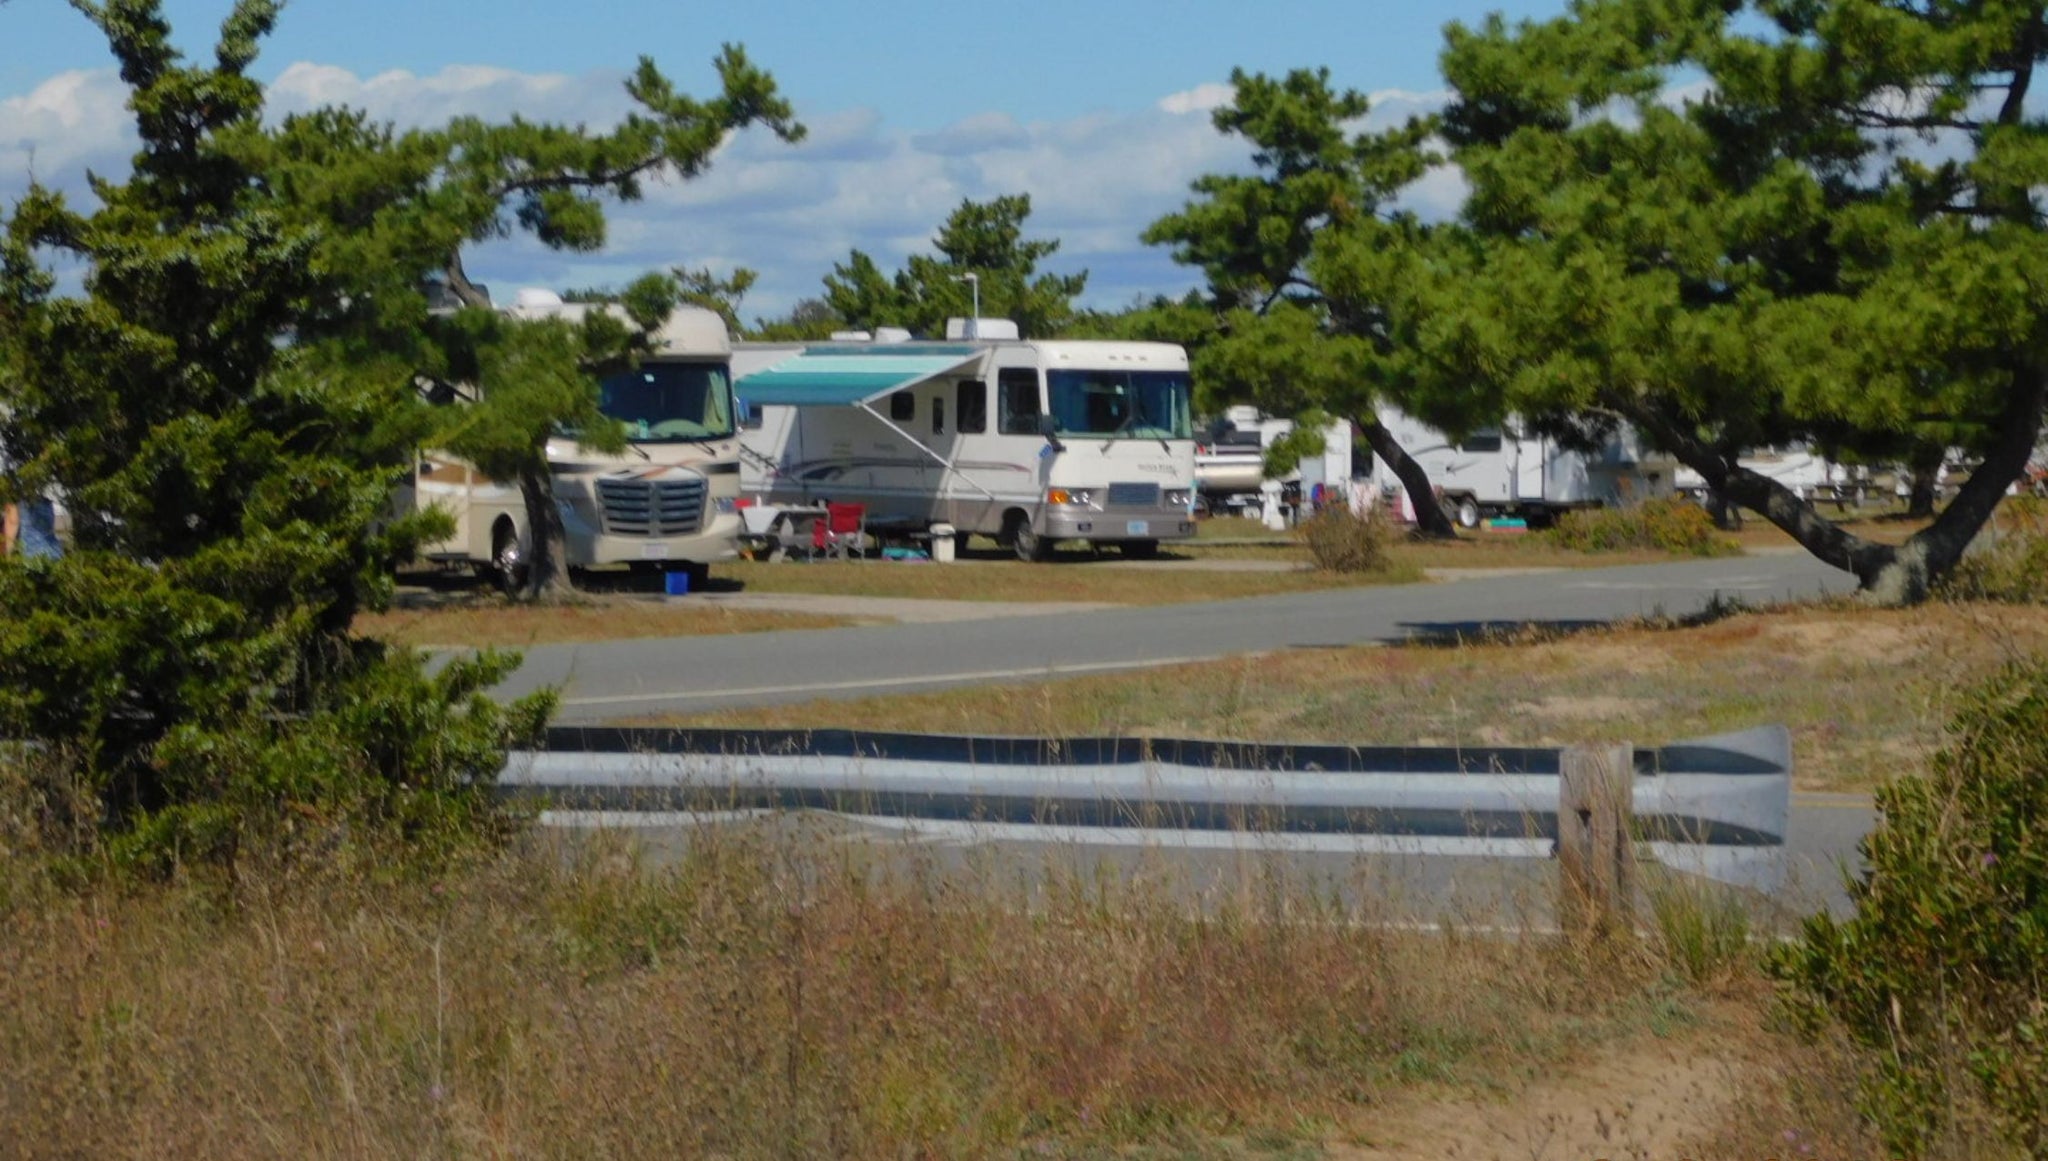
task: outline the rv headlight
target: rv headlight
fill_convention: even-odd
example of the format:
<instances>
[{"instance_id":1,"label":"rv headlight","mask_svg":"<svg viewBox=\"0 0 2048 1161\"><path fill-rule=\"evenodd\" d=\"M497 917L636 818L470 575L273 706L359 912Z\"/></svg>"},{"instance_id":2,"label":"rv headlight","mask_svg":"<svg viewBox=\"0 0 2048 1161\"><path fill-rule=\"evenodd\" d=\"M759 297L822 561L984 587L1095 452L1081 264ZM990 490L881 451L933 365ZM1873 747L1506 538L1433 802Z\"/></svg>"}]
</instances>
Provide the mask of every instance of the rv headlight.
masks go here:
<instances>
[{"instance_id":1,"label":"rv headlight","mask_svg":"<svg viewBox=\"0 0 2048 1161\"><path fill-rule=\"evenodd\" d=\"M1068 489L1054 488L1047 491L1047 502L1056 505L1086 505L1091 502L1092 494L1088 489Z\"/></svg>"},{"instance_id":2,"label":"rv headlight","mask_svg":"<svg viewBox=\"0 0 2048 1161\"><path fill-rule=\"evenodd\" d=\"M714 501L714 510L720 514L731 514L737 510L736 497L717 497Z\"/></svg>"},{"instance_id":3,"label":"rv headlight","mask_svg":"<svg viewBox=\"0 0 2048 1161\"><path fill-rule=\"evenodd\" d=\"M1192 504L1192 491L1187 489L1170 489L1163 493L1165 506L1185 508Z\"/></svg>"}]
</instances>

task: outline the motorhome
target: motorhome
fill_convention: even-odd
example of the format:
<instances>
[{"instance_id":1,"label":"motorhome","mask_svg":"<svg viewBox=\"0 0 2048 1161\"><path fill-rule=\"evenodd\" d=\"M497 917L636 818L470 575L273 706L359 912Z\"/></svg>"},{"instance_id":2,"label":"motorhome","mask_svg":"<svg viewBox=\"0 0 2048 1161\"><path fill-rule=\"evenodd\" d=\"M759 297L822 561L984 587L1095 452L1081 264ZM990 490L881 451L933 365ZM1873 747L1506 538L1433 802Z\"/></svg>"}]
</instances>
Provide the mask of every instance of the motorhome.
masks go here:
<instances>
[{"instance_id":1,"label":"motorhome","mask_svg":"<svg viewBox=\"0 0 2048 1161\"><path fill-rule=\"evenodd\" d=\"M1471 528L1492 517L1521 517L1533 523L1546 523L1565 510L1621 504L1673 494L1678 465L1672 458L1649 448L1635 431L1624 426L1591 452L1567 447L1551 437L1532 431L1520 431L1518 422L1477 430L1459 440L1389 407L1381 407L1377 415L1404 450L1428 473L1442 507L1462 527ZM1373 481L1391 494L1401 486L1390 467L1374 457Z\"/></svg>"},{"instance_id":2,"label":"motorhome","mask_svg":"<svg viewBox=\"0 0 2048 1161\"><path fill-rule=\"evenodd\" d=\"M546 451L566 532L566 565L575 568L621 564L703 574L711 563L738 556L739 444L730 372L731 342L723 321L715 312L684 305L653 335L653 349L634 368L606 376L598 383L600 411L623 428L627 444L620 453L593 453L567 430L548 440ZM434 504L454 517L453 535L420 548L417 556L429 563L470 567L509 579L518 573L532 546L522 495L516 481L491 480L463 459L441 451L425 451L399 492L400 509ZM503 312L512 318L578 320L599 306L566 303L551 293L526 290ZM437 398L457 407L476 398L464 387L441 391Z\"/></svg>"},{"instance_id":3,"label":"motorhome","mask_svg":"<svg viewBox=\"0 0 2048 1161\"><path fill-rule=\"evenodd\" d=\"M1197 436L1196 479L1200 502L1210 512L1235 511L1246 515L1266 507L1269 497L1282 509L1297 510L1318 485L1344 486L1353 475L1352 424L1342 420L1332 421L1324 432L1324 449L1321 455L1304 457L1293 471L1270 481L1265 474L1265 452L1274 442L1292 432L1296 424L1290 419L1266 416L1253 405L1233 405Z\"/></svg>"},{"instance_id":4,"label":"motorhome","mask_svg":"<svg viewBox=\"0 0 2048 1161\"><path fill-rule=\"evenodd\" d=\"M1194 462L1188 360L1183 348L1165 343L1025 340L1008 319L950 320L945 340L914 340L902 331L844 332L821 344L740 344L735 353L739 397L748 416L743 434L742 489L766 505L814 505L826 501L864 505L868 528L931 536L980 534L996 538L1027 560L1046 560L1059 540L1117 546L1126 556L1150 557L1161 543L1193 536Z\"/></svg>"}]
</instances>

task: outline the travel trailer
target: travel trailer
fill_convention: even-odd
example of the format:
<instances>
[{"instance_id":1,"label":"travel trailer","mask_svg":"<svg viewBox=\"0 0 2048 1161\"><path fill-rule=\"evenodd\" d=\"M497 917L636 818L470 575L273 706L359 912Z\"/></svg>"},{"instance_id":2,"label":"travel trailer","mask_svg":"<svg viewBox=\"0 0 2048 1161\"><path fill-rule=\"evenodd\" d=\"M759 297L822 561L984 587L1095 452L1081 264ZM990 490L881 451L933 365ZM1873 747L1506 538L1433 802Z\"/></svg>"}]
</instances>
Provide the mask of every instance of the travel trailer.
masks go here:
<instances>
[{"instance_id":1,"label":"travel trailer","mask_svg":"<svg viewBox=\"0 0 2048 1161\"><path fill-rule=\"evenodd\" d=\"M1126 556L1150 557L1162 542L1193 536L1194 459L1187 355L1178 345L1141 342L1024 340L1009 320L950 320L946 341L913 340L902 331L843 332L824 344L740 344L734 353L738 395L748 416L742 439L742 490L765 505L861 504L869 530L964 538L971 533L995 537L1027 560L1049 559L1055 541L1116 545Z\"/></svg>"},{"instance_id":2,"label":"travel trailer","mask_svg":"<svg viewBox=\"0 0 2048 1161\"><path fill-rule=\"evenodd\" d=\"M1269 482L1279 485L1279 505L1296 509L1317 485L1338 486L1347 485L1353 474L1352 424L1338 419L1326 428L1323 455L1304 458L1295 470L1276 480L1267 481L1264 464L1266 447L1294 430L1294 420L1264 416L1256 407L1241 405L1229 407L1223 416L1198 436L1196 448L1196 481L1201 503L1210 512L1233 510L1248 512L1263 508Z\"/></svg>"},{"instance_id":3,"label":"travel trailer","mask_svg":"<svg viewBox=\"0 0 2048 1161\"><path fill-rule=\"evenodd\" d=\"M1544 524L1564 510L1620 504L1672 494L1678 465L1672 458L1649 449L1634 430L1624 427L1593 452L1574 450L1535 432L1517 433L1515 424L1478 430L1458 441L1390 407L1381 407L1377 415L1406 452L1428 473L1442 507L1462 527L1472 528L1486 518L1510 516ZM1401 487L1391 468L1374 458L1373 481L1390 493Z\"/></svg>"},{"instance_id":4,"label":"travel trailer","mask_svg":"<svg viewBox=\"0 0 2048 1161\"><path fill-rule=\"evenodd\" d=\"M675 312L655 337L654 348L635 368L608 376L600 382L600 409L624 429L628 443L622 452L601 455L581 447L570 432L548 441L547 454L566 531L568 568L623 564L703 575L712 562L737 557L741 526L736 507L739 491L739 444L730 372L731 343L722 319L712 311L686 305ZM457 456L426 450L399 491L400 509L434 504L454 517L455 533L418 551L424 562L470 567L508 579L518 574L532 543L517 481L492 481ZM503 312L512 318L578 320L596 305L566 304L549 292L526 290ZM459 387L439 399L457 407L475 397Z\"/></svg>"},{"instance_id":5,"label":"travel trailer","mask_svg":"<svg viewBox=\"0 0 2048 1161\"><path fill-rule=\"evenodd\" d=\"M1803 445L1791 445L1787 447L1760 449L1739 457L1738 464L1782 484L1802 499L1835 503L1838 507L1859 506L1877 491L1869 468L1832 461ZM1710 490L1697 472L1682 466L1675 473L1675 486L1680 491L1703 502L1708 499Z\"/></svg>"}]
</instances>

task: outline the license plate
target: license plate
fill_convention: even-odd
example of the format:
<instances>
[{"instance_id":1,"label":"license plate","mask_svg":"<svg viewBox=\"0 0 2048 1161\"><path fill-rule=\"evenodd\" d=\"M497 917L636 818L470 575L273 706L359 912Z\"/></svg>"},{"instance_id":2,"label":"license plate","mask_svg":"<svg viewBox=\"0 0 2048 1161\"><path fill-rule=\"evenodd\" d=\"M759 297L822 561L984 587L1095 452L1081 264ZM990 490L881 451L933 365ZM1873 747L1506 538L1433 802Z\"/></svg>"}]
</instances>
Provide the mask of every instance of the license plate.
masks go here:
<instances>
[{"instance_id":1,"label":"license plate","mask_svg":"<svg viewBox=\"0 0 2048 1161\"><path fill-rule=\"evenodd\" d=\"M1136 536L1142 536L1149 534L1149 521L1132 521L1127 524L1127 533Z\"/></svg>"},{"instance_id":2,"label":"license plate","mask_svg":"<svg viewBox=\"0 0 2048 1161\"><path fill-rule=\"evenodd\" d=\"M668 555L668 549L665 542L651 542L641 545L641 556L645 559L666 559Z\"/></svg>"}]
</instances>

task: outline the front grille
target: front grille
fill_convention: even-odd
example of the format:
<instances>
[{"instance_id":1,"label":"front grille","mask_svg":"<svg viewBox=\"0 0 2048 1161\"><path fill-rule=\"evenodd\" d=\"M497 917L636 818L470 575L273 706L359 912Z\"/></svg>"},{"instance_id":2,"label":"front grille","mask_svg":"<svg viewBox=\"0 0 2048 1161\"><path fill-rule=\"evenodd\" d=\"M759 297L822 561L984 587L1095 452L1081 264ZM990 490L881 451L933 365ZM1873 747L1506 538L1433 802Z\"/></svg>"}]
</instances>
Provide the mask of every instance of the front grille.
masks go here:
<instances>
[{"instance_id":1,"label":"front grille","mask_svg":"<svg viewBox=\"0 0 2048 1161\"><path fill-rule=\"evenodd\" d=\"M1107 492L1107 500L1110 505L1124 507L1155 507L1159 505L1160 487L1156 483L1146 482L1110 483Z\"/></svg>"},{"instance_id":2,"label":"front grille","mask_svg":"<svg viewBox=\"0 0 2048 1161\"><path fill-rule=\"evenodd\" d=\"M703 524L707 485L702 478L653 481L625 478L599 479L597 486L606 531L614 535L635 536L666 536L687 535L699 532Z\"/></svg>"}]
</instances>

